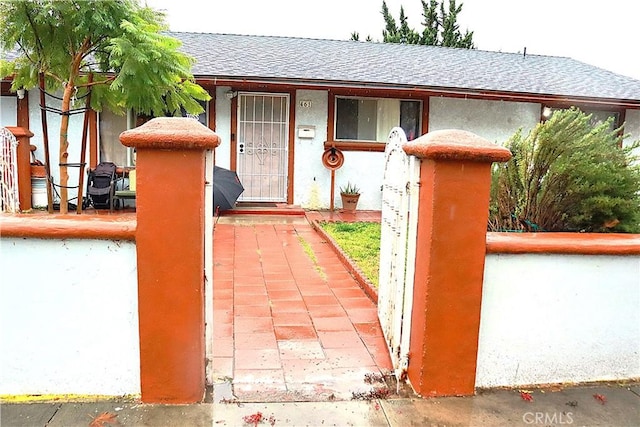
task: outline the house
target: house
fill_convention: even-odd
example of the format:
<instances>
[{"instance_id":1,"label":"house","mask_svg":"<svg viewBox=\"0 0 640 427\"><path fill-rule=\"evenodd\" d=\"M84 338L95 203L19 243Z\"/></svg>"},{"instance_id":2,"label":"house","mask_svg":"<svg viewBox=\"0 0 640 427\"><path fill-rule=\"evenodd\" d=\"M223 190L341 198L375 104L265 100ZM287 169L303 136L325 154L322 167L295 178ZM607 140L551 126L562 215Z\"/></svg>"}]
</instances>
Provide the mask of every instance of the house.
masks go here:
<instances>
[{"instance_id":1,"label":"house","mask_svg":"<svg viewBox=\"0 0 640 427\"><path fill-rule=\"evenodd\" d=\"M569 58L425 46L282 37L173 32L169 34L183 41L182 50L195 58L193 73L197 80L213 96L199 120L217 133L223 141L214 154L217 165L236 170L245 188L240 201L258 203L288 203L310 208L328 208L331 203L331 173L321 161L325 149L335 147L343 152L345 162L335 173L336 187L353 182L361 188L360 209L380 209L384 143L391 128L401 125L410 140L432 130L455 128L473 132L491 141L502 143L518 129L530 130L554 109L575 106L594 114L594 121L613 116L617 125L625 123L626 142L640 139L640 81L613 73ZM117 141L120 132L135 125L137 119L104 112L95 118L98 130L90 133L90 163L107 160L122 165L130 164L133 155ZM3 82L2 91L2 125L16 125L11 120L18 115L18 124L27 122L35 134L31 144L42 147L37 90L29 93L28 117ZM74 117L69 140L80 140L82 118ZM70 148L70 159L79 157L79 143Z\"/></svg>"}]
</instances>

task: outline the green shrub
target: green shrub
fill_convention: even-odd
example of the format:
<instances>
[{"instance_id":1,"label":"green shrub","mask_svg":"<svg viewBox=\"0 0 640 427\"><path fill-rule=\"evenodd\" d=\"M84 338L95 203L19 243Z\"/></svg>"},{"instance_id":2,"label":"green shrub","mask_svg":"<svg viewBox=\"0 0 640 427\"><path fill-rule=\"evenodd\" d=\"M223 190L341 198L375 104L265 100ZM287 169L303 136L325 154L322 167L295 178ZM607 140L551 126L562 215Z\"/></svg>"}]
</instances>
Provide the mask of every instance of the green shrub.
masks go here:
<instances>
[{"instance_id":1,"label":"green shrub","mask_svg":"<svg viewBox=\"0 0 640 427\"><path fill-rule=\"evenodd\" d=\"M640 165L631 151L638 148L638 143L622 148L621 129L612 129L612 119L600 124L592 124L590 116L575 108L558 110L544 123L539 124L526 137L519 131L507 141L506 146L512 151L513 157L508 163L493 165L489 226L490 230L617 232L640 232Z\"/></svg>"}]
</instances>

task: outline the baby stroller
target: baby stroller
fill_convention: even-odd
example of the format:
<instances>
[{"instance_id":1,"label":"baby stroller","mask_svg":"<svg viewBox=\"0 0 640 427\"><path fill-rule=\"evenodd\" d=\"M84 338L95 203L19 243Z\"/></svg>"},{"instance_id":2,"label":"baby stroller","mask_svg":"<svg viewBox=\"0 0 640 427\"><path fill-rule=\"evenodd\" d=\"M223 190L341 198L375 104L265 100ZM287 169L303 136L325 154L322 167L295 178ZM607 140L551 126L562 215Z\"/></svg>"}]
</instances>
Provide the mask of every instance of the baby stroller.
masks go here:
<instances>
[{"instance_id":1,"label":"baby stroller","mask_svg":"<svg viewBox=\"0 0 640 427\"><path fill-rule=\"evenodd\" d=\"M96 166L94 170L89 170L87 186L87 195L86 208L90 205L97 209L110 209L114 193L116 176L116 164L109 162L102 162Z\"/></svg>"}]
</instances>

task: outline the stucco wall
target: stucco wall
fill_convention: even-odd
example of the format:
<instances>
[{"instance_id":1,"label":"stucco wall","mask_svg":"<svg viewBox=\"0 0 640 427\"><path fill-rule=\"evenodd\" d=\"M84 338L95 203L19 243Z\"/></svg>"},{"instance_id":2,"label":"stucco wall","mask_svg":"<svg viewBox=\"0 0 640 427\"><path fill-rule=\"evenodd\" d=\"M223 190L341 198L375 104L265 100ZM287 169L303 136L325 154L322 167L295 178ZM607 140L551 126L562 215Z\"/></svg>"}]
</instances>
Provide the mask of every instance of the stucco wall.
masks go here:
<instances>
[{"instance_id":1,"label":"stucco wall","mask_svg":"<svg viewBox=\"0 0 640 427\"><path fill-rule=\"evenodd\" d=\"M516 102L486 101L463 99L432 97L429 104L429 130L434 130L455 128L473 132L491 141L503 143L521 127L526 133L537 124L540 118L540 104ZM367 209L380 210L382 201L382 179L384 171L384 153L362 152L345 152L345 162L341 169L336 171L336 198L335 205L338 209L341 205L338 188L350 181L360 187L362 192L357 209ZM315 152L305 168L304 164L296 175L296 194L300 194L310 189L299 190L297 186L304 183L313 185L313 177L308 176L311 169L308 165L313 165L317 161ZM321 193L330 193L329 177L320 183ZM295 200L305 207L305 198ZM321 115L323 111L317 110L316 114ZM296 160L303 157L296 154ZM331 177L327 171L326 176Z\"/></svg>"},{"instance_id":2,"label":"stucco wall","mask_svg":"<svg viewBox=\"0 0 640 427\"><path fill-rule=\"evenodd\" d=\"M439 97L431 97L429 104L429 131L448 129L457 129L472 132L492 142L502 144L519 129L523 129L525 135L540 121L541 107L540 103L532 103L482 100Z\"/></svg>"},{"instance_id":3,"label":"stucco wall","mask_svg":"<svg viewBox=\"0 0 640 427\"><path fill-rule=\"evenodd\" d=\"M215 99L215 132L221 139L221 143L215 150L215 164L224 168L230 168L231 138L231 102L225 95L231 88L229 87L221 86L216 88Z\"/></svg>"},{"instance_id":4,"label":"stucco wall","mask_svg":"<svg viewBox=\"0 0 640 427\"><path fill-rule=\"evenodd\" d=\"M43 394L123 395L140 393L138 314L136 254L135 243L130 241L29 239L2 237L1 243L0 269L2 276L0 291L0 395Z\"/></svg>"},{"instance_id":5,"label":"stucco wall","mask_svg":"<svg viewBox=\"0 0 640 427\"><path fill-rule=\"evenodd\" d=\"M324 151L324 143L327 139L328 95L327 91L311 90L297 90L296 97L295 115L296 121L295 126L296 132L294 148L295 152L294 163L294 203L310 209L328 208L330 204L330 171L322 165L321 157ZM298 133L299 126L315 126L315 134L314 138L299 138ZM301 101L310 101L310 106L301 106Z\"/></svg>"},{"instance_id":6,"label":"stucco wall","mask_svg":"<svg viewBox=\"0 0 640 427\"><path fill-rule=\"evenodd\" d=\"M384 152L345 152L345 161L342 168L336 171L336 207L342 207L339 192L339 187L343 186L350 182L358 186L361 190L361 195L358 204L358 209L369 210L380 210L382 205L382 185L384 169Z\"/></svg>"},{"instance_id":7,"label":"stucco wall","mask_svg":"<svg viewBox=\"0 0 640 427\"><path fill-rule=\"evenodd\" d=\"M455 128L473 132L494 142L503 142L520 128L527 132L539 122L541 104L470 100L436 97L431 97L429 108L429 129L434 130ZM384 166L384 154L372 152L345 152L345 162L342 168L336 171L336 208L341 206L338 188L350 181L360 187L362 194L358 205L358 209L368 209L379 210L381 206L381 189ZM315 183L320 188L322 207L328 207L328 194L330 190L330 175L327 170L324 174L324 179L320 179L314 174L321 174L317 167L307 168L298 164L298 160L302 160L302 156L296 152L296 202L308 207L306 203L311 198L303 192L311 193ZM318 153L313 150L312 155L313 165ZM323 111L316 111L318 118L327 113ZM297 118L297 124L304 124Z\"/></svg>"},{"instance_id":8,"label":"stucco wall","mask_svg":"<svg viewBox=\"0 0 640 427\"><path fill-rule=\"evenodd\" d=\"M296 130L294 171L295 175L294 202L306 208L316 209L320 208L327 209L330 205L331 181L331 171L322 165L322 155L324 151L324 144L330 137L327 133L328 107L328 95L327 91L299 90L296 94ZM350 182L358 186L362 192L358 205L359 209L379 210L381 205L381 190L384 153L347 151L343 153L345 157L344 165L339 169L335 171L335 194L334 204L335 208L341 208L341 201L338 189ZM315 137L311 139L298 138L298 126L315 126ZM311 101L311 107L304 107L300 105L300 101Z\"/></svg>"},{"instance_id":9,"label":"stucco wall","mask_svg":"<svg viewBox=\"0 0 640 427\"><path fill-rule=\"evenodd\" d=\"M579 382L640 377L640 256L525 254L490 254L486 257L476 380L476 387L487 387L566 382Z\"/></svg>"},{"instance_id":10,"label":"stucco wall","mask_svg":"<svg viewBox=\"0 0 640 427\"><path fill-rule=\"evenodd\" d=\"M450 98L432 97L429 106L429 128L433 130L454 128L471 131L492 141L502 143L520 128L527 132L539 122L541 104L456 99ZM296 137L294 202L306 208L329 208L330 182L330 172L321 165L322 143L332 136L326 135L327 107L327 96L325 91L315 91L299 90L297 94L297 103L301 100L312 100L312 108L296 107L296 130L299 125L316 125L316 137L312 140L302 140ZM384 154L377 152L350 152L345 152L345 164L335 173L336 185L335 207L340 208L339 187L351 182L360 187L362 193L357 209L366 209L379 210L381 206L381 189L384 166Z\"/></svg>"}]
</instances>

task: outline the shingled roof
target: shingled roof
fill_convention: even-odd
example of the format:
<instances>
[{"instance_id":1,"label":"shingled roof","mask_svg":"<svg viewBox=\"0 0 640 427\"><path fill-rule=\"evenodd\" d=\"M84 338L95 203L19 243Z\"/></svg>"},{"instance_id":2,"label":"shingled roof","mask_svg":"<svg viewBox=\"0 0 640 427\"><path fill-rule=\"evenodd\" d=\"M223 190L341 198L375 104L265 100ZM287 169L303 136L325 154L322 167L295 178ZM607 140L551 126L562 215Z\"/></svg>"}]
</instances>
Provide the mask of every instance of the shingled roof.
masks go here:
<instances>
[{"instance_id":1,"label":"shingled roof","mask_svg":"<svg viewBox=\"0 0 640 427\"><path fill-rule=\"evenodd\" d=\"M182 50L197 59L192 71L196 77L214 77L220 79L240 79L294 82L315 85L337 85L410 88L441 90L459 90L475 92L504 92L524 95L557 96L576 98L595 98L640 103L640 80L620 75L570 58L426 46L284 37L199 33L170 32L170 35L182 41Z\"/></svg>"}]
</instances>

